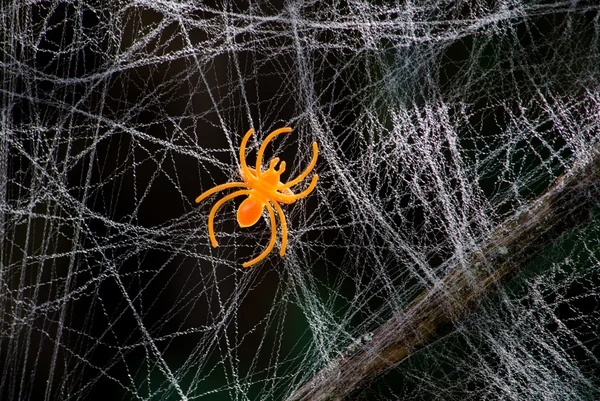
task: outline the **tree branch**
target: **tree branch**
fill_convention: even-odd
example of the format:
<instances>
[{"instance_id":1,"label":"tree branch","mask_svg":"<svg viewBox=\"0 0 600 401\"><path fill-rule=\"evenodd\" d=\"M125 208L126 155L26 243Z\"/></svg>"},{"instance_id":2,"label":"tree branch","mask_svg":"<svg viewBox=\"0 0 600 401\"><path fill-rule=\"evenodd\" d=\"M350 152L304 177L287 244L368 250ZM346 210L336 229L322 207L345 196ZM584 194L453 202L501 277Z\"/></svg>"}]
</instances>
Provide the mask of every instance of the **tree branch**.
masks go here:
<instances>
[{"instance_id":1,"label":"tree branch","mask_svg":"<svg viewBox=\"0 0 600 401\"><path fill-rule=\"evenodd\" d=\"M397 313L371 334L369 340L350 356L344 355L331 362L289 397L287 401L322 401L347 400L355 390L366 385L376 377L451 330L455 322L472 312L484 298L496 292L523 267L564 234L589 220L592 208L600 201L600 143L596 143L585 157L578 161L570 171L558 178L548 190L529 205L527 210L518 212L498 226L469 258L466 262L457 262L448 275L410 302L404 311Z\"/></svg>"}]
</instances>

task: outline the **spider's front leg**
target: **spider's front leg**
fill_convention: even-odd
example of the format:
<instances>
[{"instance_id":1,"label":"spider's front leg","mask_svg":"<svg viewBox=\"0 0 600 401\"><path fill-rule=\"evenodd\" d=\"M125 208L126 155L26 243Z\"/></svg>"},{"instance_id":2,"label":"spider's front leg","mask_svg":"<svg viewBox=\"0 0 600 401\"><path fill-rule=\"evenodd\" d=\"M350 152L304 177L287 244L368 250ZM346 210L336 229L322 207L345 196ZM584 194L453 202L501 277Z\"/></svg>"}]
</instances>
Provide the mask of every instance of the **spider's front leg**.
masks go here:
<instances>
[{"instance_id":1,"label":"spider's front leg","mask_svg":"<svg viewBox=\"0 0 600 401\"><path fill-rule=\"evenodd\" d=\"M250 177L251 175L250 169L246 163L245 154L247 143L250 137L254 133L254 129L250 128L247 132L243 138L240 146L239 155L241 168L241 172L240 174L245 181L248 179L243 177ZM256 174L255 170L253 174Z\"/></svg>"},{"instance_id":2,"label":"spider's front leg","mask_svg":"<svg viewBox=\"0 0 600 401\"><path fill-rule=\"evenodd\" d=\"M318 146L316 142L313 142L312 146L313 148L313 156L311 161L308 167L300 174L295 178L291 180L284 184L279 185L277 189L281 190L285 188L290 188L298 183L308 176L313 169L316 164L318 156Z\"/></svg>"},{"instance_id":3,"label":"spider's front leg","mask_svg":"<svg viewBox=\"0 0 600 401\"><path fill-rule=\"evenodd\" d=\"M267 145L274 137L280 134L284 133L288 133L292 131L292 127L284 127L276 130L270 133L265 139L261 145L257 154L256 169L258 175L260 176L262 172L260 170L262 165L263 155Z\"/></svg>"}]
</instances>

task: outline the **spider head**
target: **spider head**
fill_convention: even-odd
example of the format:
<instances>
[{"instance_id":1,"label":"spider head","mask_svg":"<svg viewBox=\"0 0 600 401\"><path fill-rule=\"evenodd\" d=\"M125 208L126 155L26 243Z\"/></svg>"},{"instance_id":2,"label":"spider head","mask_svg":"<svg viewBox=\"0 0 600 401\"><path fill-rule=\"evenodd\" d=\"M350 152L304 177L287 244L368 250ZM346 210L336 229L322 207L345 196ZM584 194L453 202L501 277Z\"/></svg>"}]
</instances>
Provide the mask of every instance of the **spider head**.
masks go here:
<instances>
[{"instance_id":1,"label":"spider head","mask_svg":"<svg viewBox=\"0 0 600 401\"><path fill-rule=\"evenodd\" d=\"M285 169L286 165L285 161L278 162L281 160L277 157L270 161L269 167L266 171L262 172L260 177L260 181L271 187L277 186L280 182L280 177L282 173ZM279 162L279 168L276 167Z\"/></svg>"}]
</instances>

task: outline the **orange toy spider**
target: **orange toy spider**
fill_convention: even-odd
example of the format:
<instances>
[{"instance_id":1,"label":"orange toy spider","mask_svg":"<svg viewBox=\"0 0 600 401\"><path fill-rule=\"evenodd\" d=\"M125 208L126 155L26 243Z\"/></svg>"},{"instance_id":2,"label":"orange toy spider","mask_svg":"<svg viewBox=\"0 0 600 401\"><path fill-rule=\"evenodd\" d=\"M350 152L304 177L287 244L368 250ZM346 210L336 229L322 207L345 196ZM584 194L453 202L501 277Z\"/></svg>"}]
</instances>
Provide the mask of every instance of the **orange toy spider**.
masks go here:
<instances>
[{"instance_id":1,"label":"orange toy spider","mask_svg":"<svg viewBox=\"0 0 600 401\"><path fill-rule=\"evenodd\" d=\"M285 183L281 183L280 176L285 169L286 164L277 157L271 160L268 168L263 172L262 165L263 154L267 145L275 136L293 131L290 127L284 127L276 130L269 134L259 148L255 169L248 167L245 160L245 149L250 136L254 133L254 129L248 130L241 142L239 154L241 167L240 174L244 182L234 182L222 184L206 191L195 200L197 204L207 197L221 190L231 188L244 188L225 196L212 207L208 219L208 231L212 246L217 247L217 242L214 232L214 217L219 208L226 202L238 196L247 195L246 199L241 203L237 210L237 219L239 226L243 228L254 225L260 218L265 207L269 214L272 233L269 244L265 250L255 258L242 264L244 268L255 264L265 258L275 245L277 231L274 210L276 210L281 223L282 238L281 242L280 257L285 254L287 242L287 225L284 213L279 203L290 204L310 194L316 186L318 175L314 175L308 187L302 192L295 194L290 189L308 176L316 164L318 153L317 143L313 142L313 157L308 167L298 177ZM276 167L279 162L279 168Z\"/></svg>"}]
</instances>

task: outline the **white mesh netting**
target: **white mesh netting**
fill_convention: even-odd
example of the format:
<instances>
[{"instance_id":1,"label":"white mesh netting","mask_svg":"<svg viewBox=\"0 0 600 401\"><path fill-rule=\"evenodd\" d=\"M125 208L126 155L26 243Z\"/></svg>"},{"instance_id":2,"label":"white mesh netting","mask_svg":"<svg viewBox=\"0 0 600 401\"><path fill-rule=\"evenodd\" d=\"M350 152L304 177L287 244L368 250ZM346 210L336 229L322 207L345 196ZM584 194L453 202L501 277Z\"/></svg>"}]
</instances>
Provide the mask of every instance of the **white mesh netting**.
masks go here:
<instances>
[{"instance_id":1,"label":"white mesh netting","mask_svg":"<svg viewBox=\"0 0 600 401\"><path fill-rule=\"evenodd\" d=\"M600 6L591 1L428 1L244 2L155 2L13 2L1 5L2 103L0 150L0 399L6 400L286 400L312 378L350 361L365 361L378 329L394 316L410 320L407 305L440 283L458 266L464 266L502 223L523 210L577 163L585 163L600 133ZM442 327L421 343L387 368L360 378L344 399L387 400L586 400L600 399L600 280L598 208L583 223L570 227L498 290L486 292L481 303L467 308ZM267 150L266 161L276 154L288 163L284 181L302 171L310 161L312 141L319 143L318 186L311 195L283 208L290 228L287 254L280 258L277 247L263 262L244 270L241 264L262 251L271 235L267 215L254 227L240 229L235 221L235 200L218 211L215 227L220 247L211 248L207 232L207 213L224 192L196 205L193 199L215 185L238 180L238 151L243 133L255 127L247 158L253 164L258 146L269 132L287 125L294 131L276 138ZM498 245L497 254L510 252Z\"/></svg>"}]
</instances>

